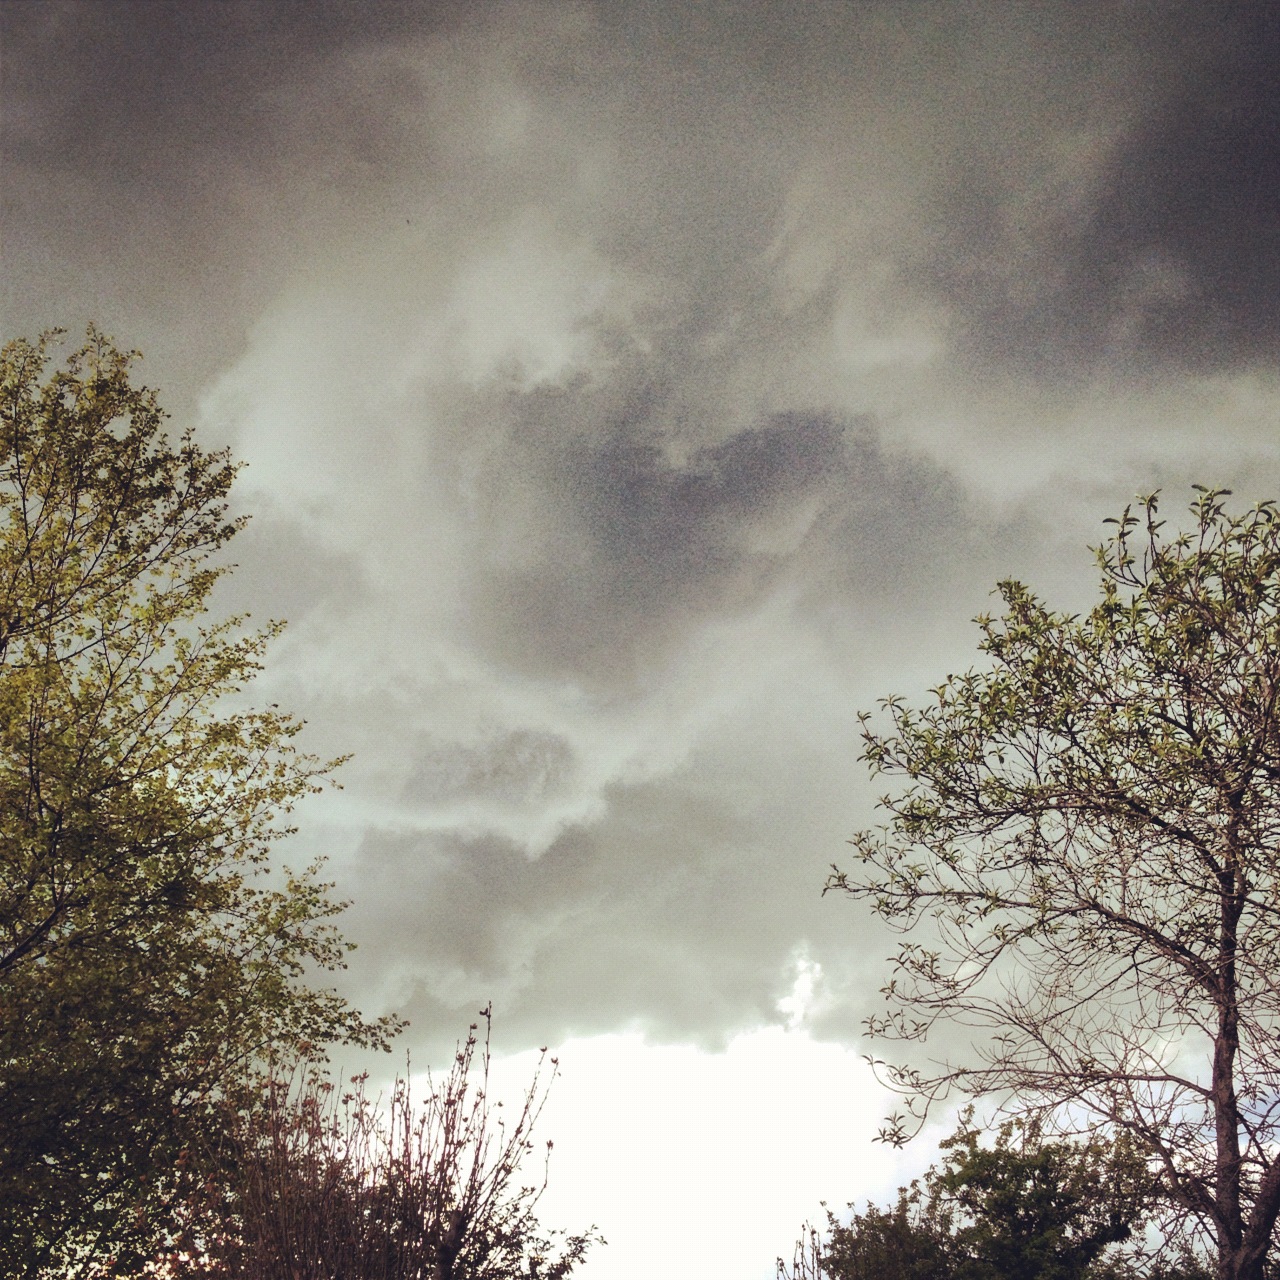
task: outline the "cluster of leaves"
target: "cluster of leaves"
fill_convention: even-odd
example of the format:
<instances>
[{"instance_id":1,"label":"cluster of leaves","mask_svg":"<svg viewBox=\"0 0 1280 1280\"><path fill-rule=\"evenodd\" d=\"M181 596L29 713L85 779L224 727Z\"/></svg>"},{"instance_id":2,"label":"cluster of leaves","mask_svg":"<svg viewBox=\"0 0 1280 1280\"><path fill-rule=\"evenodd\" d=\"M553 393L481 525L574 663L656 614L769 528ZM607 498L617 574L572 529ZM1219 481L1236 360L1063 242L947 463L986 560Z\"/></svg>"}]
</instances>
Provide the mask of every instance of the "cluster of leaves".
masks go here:
<instances>
[{"instance_id":1,"label":"cluster of leaves","mask_svg":"<svg viewBox=\"0 0 1280 1280\"><path fill-rule=\"evenodd\" d=\"M958 1132L942 1143L944 1163L899 1192L896 1204L887 1211L870 1205L845 1223L829 1212L825 1237L811 1227L798 1243L791 1267L778 1260L779 1280L1050 1280L1209 1280L1209 1272L1184 1244L1161 1243L1158 1258L1149 1256L1140 1232L1158 1204L1158 1181L1129 1141L1046 1141L1032 1123L1007 1121L997 1131L994 1146L986 1149L966 1120Z\"/></svg>"}]
</instances>

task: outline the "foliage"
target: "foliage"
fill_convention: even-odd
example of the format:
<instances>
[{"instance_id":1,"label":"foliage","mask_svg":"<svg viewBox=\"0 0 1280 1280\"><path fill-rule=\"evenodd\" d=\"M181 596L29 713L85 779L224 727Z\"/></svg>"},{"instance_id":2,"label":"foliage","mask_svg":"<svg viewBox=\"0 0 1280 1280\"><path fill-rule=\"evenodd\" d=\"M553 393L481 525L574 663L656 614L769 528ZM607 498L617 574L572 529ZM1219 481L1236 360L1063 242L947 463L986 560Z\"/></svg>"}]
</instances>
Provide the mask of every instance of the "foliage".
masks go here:
<instances>
[{"instance_id":1,"label":"foliage","mask_svg":"<svg viewBox=\"0 0 1280 1280\"><path fill-rule=\"evenodd\" d=\"M945 1210L931 1197L927 1199L918 1180L908 1188L900 1188L897 1203L887 1212L870 1204L848 1224L841 1223L833 1212L827 1211L827 1238L807 1224L796 1246L791 1266L779 1258L776 1273L781 1280L953 1280L951 1226Z\"/></svg>"},{"instance_id":2,"label":"foliage","mask_svg":"<svg viewBox=\"0 0 1280 1280\"><path fill-rule=\"evenodd\" d=\"M900 1191L895 1207L887 1212L871 1205L844 1224L828 1211L826 1239L813 1229L800 1241L791 1270L779 1263L780 1280L1040 1280L1124 1280L1151 1272L1138 1269L1137 1254L1115 1255L1110 1247L1129 1239L1151 1210L1154 1180L1129 1143L1044 1141L1035 1125L1010 1121L1001 1126L993 1148L983 1148L967 1117L959 1132L943 1142L944 1164Z\"/></svg>"},{"instance_id":3,"label":"foliage","mask_svg":"<svg viewBox=\"0 0 1280 1280\"><path fill-rule=\"evenodd\" d=\"M1130 1239L1134 1226L1149 1214L1157 1183L1126 1137L1109 1144L1096 1138L1080 1143L1043 1141L1037 1126L1008 1121L1000 1127L994 1149L981 1148L976 1132L966 1127L941 1145L949 1152L945 1169L936 1180L937 1189L964 1219L953 1237L964 1260L957 1274L979 1280L1035 1276L1045 1280L1080 1280L1099 1273L1093 1267L1109 1246Z\"/></svg>"},{"instance_id":4,"label":"foliage","mask_svg":"<svg viewBox=\"0 0 1280 1280\"><path fill-rule=\"evenodd\" d=\"M886 1015L870 1020L876 1035L922 1040L940 1022L963 1028L975 1038L969 1061L930 1071L908 1065L887 1068L889 1079L910 1098L882 1136L903 1142L931 1102L955 1086L973 1095L996 1093L1025 1114L1110 1125L1159 1169L1172 1214L1197 1222L1212 1243L1222 1280L1259 1280L1273 1242L1280 1201L1280 890L1280 517L1270 502L1232 516L1221 492L1200 490L1191 533L1166 537L1154 497L1125 512L1098 553L1102 600L1083 618L1052 612L1017 581L1000 584L1005 616L979 618L987 667L946 679L921 710L888 698L891 732L878 733L864 720L865 758L875 772L903 779L903 790L882 800L888 825L856 836L857 870L834 873L827 886L869 900L880 917L909 936L895 956Z\"/></svg>"},{"instance_id":5,"label":"foliage","mask_svg":"<svg viewBox=\"0 0 1280 1280\"><path fill-rule=\"evenodd\" d=\"M227 567L212 561L241 525L227 516L227 494L235 472L225 453L205 453L188 434L171 445L153 392L130 383L131 357L92 330L85 345L46 378L56 334L7 345L0 370L0 1034L0 1272L7 1276L74 1275L112 1255L123 1273L141 1256L224 1092L272 1048L346 1040L381 1045L393 1026L362 1021L335 993L303 984L303 973L341 968L346 948L328 921L339 909L313 874L270 876L269 853L295 800L315 789L330 767L295 749L299 723L277 710L233 711L227 701L253 679L275 627L249 632L242 618L203 622L209 594Z\"/></svg>"},{"instance_id":6,"label":"foliage","mask_svg":"<svg viewBox=\"0 0 1280 1280\"><path fill-rule=\"evenodd\" d=\"M583 1258L596 1233L554 1239L544 1233L533 1214L547 1179L534 1187L513 1182L533 1148L532 1132L548 1094L541 1063L510 1126L502 1118L501 1103L489 1102L489 1009L485 1008L478 1083L472 1080L478 1042L474 1023L448 1077L436 1087L428 1076L426 1103L416 1102L408 1078L398 1079L384 1109L366 1093L367 1077L357 1077L341 1097L312 1067L290 1077L272 1073L262 1080L262 1093L228 1126L236 1138L227 1156L228 1173L211 1201L198 1206L191 1229L175 1240L166 1260L172 1272L212 1280L272 1280L285 1274L296 1280L328 1280L335 1276L377 1280L564 1280Z\"/></svg>"}]
</instances>

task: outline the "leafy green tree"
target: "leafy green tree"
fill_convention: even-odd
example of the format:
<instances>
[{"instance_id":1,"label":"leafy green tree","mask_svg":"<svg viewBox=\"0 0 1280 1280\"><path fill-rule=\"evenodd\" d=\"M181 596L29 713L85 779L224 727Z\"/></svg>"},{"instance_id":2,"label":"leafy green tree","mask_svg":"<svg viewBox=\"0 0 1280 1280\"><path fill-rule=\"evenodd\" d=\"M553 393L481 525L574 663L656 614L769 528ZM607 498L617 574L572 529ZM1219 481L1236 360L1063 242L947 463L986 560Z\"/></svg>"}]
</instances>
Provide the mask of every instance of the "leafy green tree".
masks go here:
<instances>
[{"instance_id":1,"label":"leafy green tree","mask_svg":"<svg viewBox=\"0 0 1280 1280\"><path fill-rule=\"evenodd\" d=\"M393 1026L365 1021L332 991L306 985L303 974L341 968L346 949L329 920L340 909L314 874L275 874L268 857L295 800L317 787L330 767L296 750L298 722L275 709L237 711L229 700L252 681L274 627L250 632L241 618L205 622L209 594L227 566L213 561L241 524L227 517L226 497L235 472L225 453L202 452L189 434L170 444L154 394L130 382L131 357L92 330L86 344L50 374L53 336L6 345L0 365L0 1121L0 1273L12 1277L65 1276L133 1266L148 1250L209 1136L223 1096L263 1054L341 1040L383 1045Z\"/></svg>"},{"instance_id":2,"label":"leafy green tree","mask_svg":"<svg viewBox=\"0 0 1280 1280\"><path fill-rule=\"evenodd\" d=\"M943 1170L930 1182L934 1194L949 1205L958 1222L954 1235L958 1280L1084 1280L1105 1274L1096 1265L1112 1245L1131 1239L1135 1227L1152 1211L1156 1181L1126 1137L1116 1143L1043 1141L1037 1126L1008 1121L1000 1127L993 1149L982 1148L977 1133L966 1125L941 1145L948 1153Z\"/></svg>"},{"instance_id":3,"label":"leafy green tree","mask_svg":"<svg viewBox=\"0 0 1280 1280\"><path fill-rule=\"evenodd\" d=\"M1280 1205L1280 612L1280 516L1270 502L1232 516L1221 492L1199 491L1191 533L1167 537L1153 497L1119 517L1114 537L1098 550L1102 599L1083 617L1053 612L1017 581L1000 584L1005 615L979 618L985 666L946 680L919 710L894 697L886 701L890 732L865 727L865 758L875 772L901 779L901 790L882 799L888 824L856 836L857 869L835 872L827 886L869 901L882 919L908 935L895 957L886 1015L870 1020L873 1034L918 1040L947 1023L973 1036L972 1050L934 1071L907 1064L885 1070L910 1101L882 1135L903 1142L930 1102L952 1089L1000 1096L1024 1115L1108 1126L1158 1169L1172 1215L1198 1223L1210 1241L1221 1280L1262 1280L1274 1242Z\"/></svg>"},{"instance_id":4,"label":"leafy green tree","mask_svg":"<svg viewBox=\"0 0 1280 1280\"><path fill-rule=\"evenodd\" d=\"M814 1278L820 1275L836 1280L956 1280L956 1262L951 1215L930 1186L928 1195L917 1181L900 1190L896 1204L888 1212L870 1204L847 1225L828 1213L828 1235L815 1252Z\"/></svg>"},{"instance_id":5,"label":"leafy green tree","mask_svg":"<svg viewBox=\"0 0 1280 1280\"><path fill-rule=\"evenodd\" d=\"M1049 1280L1135 1280L1140 1273L1136 1254L1117 1255L1111 1247L1128 1240L1153 1209L1154 1178L1128 1141L1044 1141L1035 1125L1005 1122L992 1148L983 1147L967 1119L957 1134L943 1142L944 1162L900 1192L895 1207L887 1212L871 1205L844 1224L829 1212L825 1239L812 1232L808 1244L802 1240L793 1272L778 1268L784 1280Z\"/></svg>"}]
</instances>

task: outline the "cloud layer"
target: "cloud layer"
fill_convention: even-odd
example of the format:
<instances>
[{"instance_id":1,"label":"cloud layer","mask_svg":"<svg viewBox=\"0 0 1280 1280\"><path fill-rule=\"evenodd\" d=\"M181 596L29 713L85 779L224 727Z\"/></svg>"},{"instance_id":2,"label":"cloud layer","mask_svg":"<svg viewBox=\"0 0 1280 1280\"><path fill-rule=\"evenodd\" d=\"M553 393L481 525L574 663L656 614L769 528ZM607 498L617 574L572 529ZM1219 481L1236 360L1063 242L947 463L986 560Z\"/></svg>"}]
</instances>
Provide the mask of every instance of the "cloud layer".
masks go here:
<instances>
[{"instance_id":1,"label":"cloud layer","mask_svg":"<svg viewBox=\"0 0 1280 1280\"><path fill-rule=\"evenodd\" d=\"M169 400L250 461L241 500L255 512L236 599L295 624L273 674L336 748L357 746L346 798L315 822L335 842L364 950L358 977L436 1026L498 991L529 1036L630 1026L713 1042L769 1017L795 947L819 947L829 982L863 983L844 919L815 897L841 834L870 817L850 722L875 694L935 676L993 578L1013 570L1072 580L1063 554L1134 488L1197 479L1274 478L1274 351L1275 20L1266 6L838 6L472 6L239 4L168 7L122 3L6 6L6 163L22 176L6 210L8 310L31 328L90 314L148 348Z\"/></svg>"}]
</instances>

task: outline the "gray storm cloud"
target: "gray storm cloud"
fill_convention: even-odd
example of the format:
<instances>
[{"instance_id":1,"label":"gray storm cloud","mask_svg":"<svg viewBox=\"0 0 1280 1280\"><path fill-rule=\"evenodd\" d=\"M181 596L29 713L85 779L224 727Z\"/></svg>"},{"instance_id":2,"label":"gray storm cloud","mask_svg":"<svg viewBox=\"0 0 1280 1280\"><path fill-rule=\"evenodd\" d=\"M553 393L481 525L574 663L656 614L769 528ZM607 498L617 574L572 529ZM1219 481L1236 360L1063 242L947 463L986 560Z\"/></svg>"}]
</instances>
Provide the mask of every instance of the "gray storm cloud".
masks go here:
<instances>
[{"instance_id":1,"label":"gray storm cloud","mask_svg":"<svg viewBox=\"0 0 1280 1280\"><path fill-rule=\"evenodd\" d=\"M573 231L612 259L693 294L689 323L741 289L741 263L769 247L788 197L794 219L786 264L804 288L856 283L870 264L893 274L900 307L914 289L951 316L955 336L996 358L1013 348L1046 368L1165 355L1214 366L1272 355L1276 20L1267 4L968 6L735 4L698 6L379 4L358 15L345 3L20 3L4 6L7 208L6 308L19 323L66 320L65 310L123 309L126 316L214 317L198 341L188 333L148 345L195 358L198 377L235 350L232 316L260 307L302 269L354 236L366 242L405 226L431 228L442 208L480 230L509 208L552 197Z\"/></svg>"},{"instance_id":2,"label":"gray storm cloud","mask_svg":"<svg viewBox=\"0 0 1280 1280\"><path fill-rule=\"evenodd\" d=\"M826 1034L852 1039L886 945L817 893L848 832L873 817L854 714L884 692L920 690L971 659L966 623L1007 572L1088 601L1086 542L1137 488L1235 482L1249 498L1277 492L1276 20L1270 5L1168 4L455 4L22 2L3 4L5 316L16 331L96 320L149 355L143 371L182 418L248 460L239 498L254 515L226 601L294 623L267 671L263 692L308 715L315 750L356 753L343 792L308 812L299 841L331 852L358 951L356 991L409 1012L421 1041L451 1036L477 1002L492 997L523 1042L623 1027L710 1044L772 1018L801 949L823 968Z\"/></svg>"},{"instance_id":3,"label":"gray storm cloud","mask_svg":"<svg viewBox=\"0 0 1280 1280\"><path fill-rule=\"evenodd\" d=\"M1039 192L1053 234L1026 253L1026 194L999 172L990 155L959 154L944 197L945 233L927 262L935 283L961 304L969 322L968 346L997 362L1016 359L1049 376L1157 372L1274 367L1280 333L1277 294L1280 157L1280 22L1272 6L1248 5L1231 16L1213 4L1159 25L1157 42L1177 54L1177 76L1157 63L1126 67L1139 96L1128 128L1090 132L1080 105L1063 104L1065 117L1094 149L1094 164L1075 191L1052 182Z\"/></svg>"}]
</instances>

